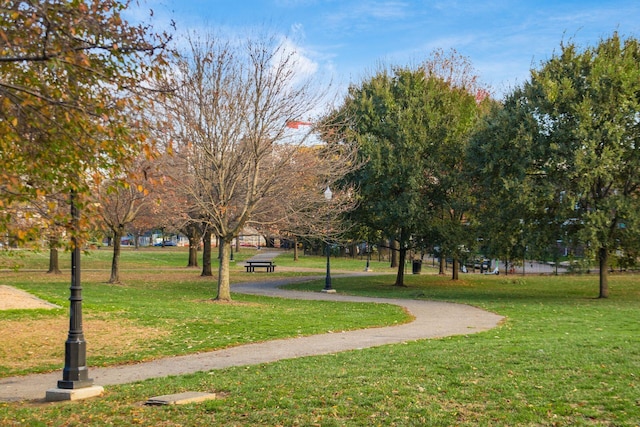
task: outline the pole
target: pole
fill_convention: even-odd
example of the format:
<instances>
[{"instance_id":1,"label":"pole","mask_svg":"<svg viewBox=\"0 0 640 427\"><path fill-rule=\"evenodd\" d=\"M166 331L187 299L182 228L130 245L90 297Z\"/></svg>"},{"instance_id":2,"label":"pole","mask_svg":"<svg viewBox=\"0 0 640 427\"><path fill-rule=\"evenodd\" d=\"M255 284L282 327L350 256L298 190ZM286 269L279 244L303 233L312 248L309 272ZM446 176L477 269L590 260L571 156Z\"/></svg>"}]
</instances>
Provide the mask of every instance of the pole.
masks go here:
<instances>
[{"instance_id":1,"label":"pole","mask_svg":"<svg viewBox=\"0 0 640 427\"><path fill-rule=\"evenodd\" d=\"M328 240L327 238L326 251L327 256L326 267L326 271L325 284L324 291L328 291L332 290L331 278L330 273L330 245Z\"/></svg>"},{"instance_id":2,"label":"pole","mask_svg":"<svg viewBox=\"0 0 640 427\"><path fill-rule=\"evenodd\" d=\"M327 221L327 232L326 253L327 257L326 264L326 269L325 286L323 292L331 293L335 293L335 289L334 291L331 284L330 267L330 245L329 241L330 223L330 212L328 212ZM328 185L324 193L324 197L329 204L332 198L332 193Z\"/></svg>"},{"instance_id":3,"label":"pole","mask_svg":"<svg viewBox=\"0 0 640 427\"><path fill-rule=\"evenodd\" d=\"M368 241L366 244L366 246L367 256L365 270L367 272L371 271L370 265L371 253L371 249Z\"/></svg>"},{"instance_id":4,"label":"pole","mask_svg":"<svg viewBox=\"0 0 640 427\"><path fill-rule=\"evenodd\" d=\"M88 379L88 369L86 365L86 344L83 333L82 324L82 291L80 271L80 260L81 250L78 236L79 226L79 210L77 204L75 191L71 191L70 200L72 220L72 238L71 271L70 304L70 324L67 341L65 343L65 366L63 370L63 379L58 382L58 388L63 389L75 389L89 387L93 385L93 379Z\"/></svg>"}]
</instances>

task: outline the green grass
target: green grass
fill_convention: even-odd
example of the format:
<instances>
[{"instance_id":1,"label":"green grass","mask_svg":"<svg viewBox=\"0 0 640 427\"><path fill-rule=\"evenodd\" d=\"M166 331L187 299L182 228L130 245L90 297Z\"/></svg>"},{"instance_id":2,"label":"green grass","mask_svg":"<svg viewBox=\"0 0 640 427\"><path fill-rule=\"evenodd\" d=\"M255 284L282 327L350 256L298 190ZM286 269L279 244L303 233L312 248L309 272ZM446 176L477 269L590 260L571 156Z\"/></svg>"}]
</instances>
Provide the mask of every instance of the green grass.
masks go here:
<instances>
[{"instance_id":1,"label":"green grass","mask_svg":"<svg viewBox=\"0 0 640 427\"><path fill-rule=\"evenodd\" d=\"M122 247L121 252L121 267L126 270L145 269L170 268L186 267L188 259L188 249L184 247L144 247L137 249L130 247ZM0 251L0 268L26 270L47 270L49 265L49 251L27 251L17 250L15 251ZM83 269L110 269L112 260L113 248L103 247L104 248L84 251L81 258ZM71 255L69 251L59 250L59 257L60 268L64 270L70 269L70 263ZM252 249L242 248L241 253L234 253L234 258L241 261L251 256L256 252ZM201 262L202 253L198 252Z\"/></svg>"},{"instance_id":2,"label":"green grass","mask_svg":"<svg viewBox=\"0 0 640 427\"><path fill-rule=\"evenodd\" d=\"M279 266L302 268L311 268L326 269L326 257L305 255L299 255L298 261L293 261L293 251L288 251L276 257L276 264ZM330 266L332 271L340 271L344 270L351 271L363 271L366 265L366 259L358 257L354 258L348 257L338 257L332 256L330 260ZM395 272L395 269L389 268L389 261L379 261L373 258L370 262L370 268L378 272Z\"/></svg>"},{"instance_id":3,"label":"green grass","mask_svg":"<svg viewBox=\"0 0 640 427\"><path fill-rule=\"evenodd\" d=\"M346 278L334 277L333 285L339 292L387 297L444 300L476 305L507 317L500 327L484 333L409 343L216 371L109 387L104 398L72 403L40 405L0 404L0 425L143 425L147 426L208 425L233 426L255 425L390 426L639 426L640 418L640 275L612 275L610 299L597 300L597 276L496 276L464 275L459 283L434 275L407 275L407 288L392 287L394 276ZM218 392L222 398L205 403L171 407L146 407L139 404L152 396L187 390ZM252 313L248 306L237 306L238 325L277 308L270 306ZM99 306L107 306L108 292L86 291ZM298 317L318 303L317 313L328 309L315 301L286 322L299 322ZM162 281L145 294L141 285L139 299L170 285ZM323 285L321 281L293 286L299 289L317 290ZM323 258L304 260L321 269ZM195 284L176 285L176 289L186 290ZM214 329L213 325L203 324L204 331ZM130 301L133 306L144 306L143 302ZM339 309L328 317L339 316ZM199 298L197 293L185 299Z\"/></svg>"},{"instance_id":4,"label":"green grass","mask_svg":"<svg viewBox=\"0 0 640 427\"><path fill-rule=\"evenodd\" d=\"M216 282L212 278L199 278L198 271L181 270L136 273L128 272L129 279L125 285L110 285L96 278L101 274L85 273L83 283L83 312L85 319L110 321L114 326L125 325L146 328L147 332L133 329L132 334L154 333L158 336L140 336L135 346L119 348L113 343L116 348L103 354L88 351L88 365L108 365L211 350L253 342L374 326L379 326L405 322L410 318L398 307L391 305L372 306L360 303L347 304L305 301L234 294L234 304L214 304L211 300L215 293ZM7 274L5 282L63 307L68 307L68 277L27 272ZM0 311L0 320L37 319L59 323L68 316L68 308L51 310L16 310ZM0 376L38 372L59 368L59 364L43 363L28 370L13 369L0 365ZM85 335L90 349L92 341L104 339L99 335L92 334L91 328L86 328ZM237 273L236 276L255 280L256 275ZM63 343L66 336L59 337Z\"/></svg>"}]
</instances>

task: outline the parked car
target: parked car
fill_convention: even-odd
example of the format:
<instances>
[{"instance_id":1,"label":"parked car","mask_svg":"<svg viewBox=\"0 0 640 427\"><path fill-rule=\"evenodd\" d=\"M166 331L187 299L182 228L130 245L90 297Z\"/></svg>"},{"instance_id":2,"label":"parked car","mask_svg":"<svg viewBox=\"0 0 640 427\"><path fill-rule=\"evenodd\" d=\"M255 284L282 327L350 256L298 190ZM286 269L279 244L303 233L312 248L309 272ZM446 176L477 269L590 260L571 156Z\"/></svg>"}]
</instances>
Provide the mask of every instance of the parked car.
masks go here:
<instances>
[{"instance_id":1,"label":"parked car","mask_svg":"<svg viewBox=\"0 0 640 427\"><path fill-rule=\"evenodd\" d=\"M475 258L473 268L476 269L480 269L480 272L483 273L487 271L491 268L491 261L490 259L482 258Z\"/></svg>"},{"instance_id":2,"label":"parked car","mask_svg":"<svg viewBox=\"0 0 640 427\"><path fill-rule=\"evenodd\" d=\"M171 241L166 241L162 242L159 242L154 244L154 246L158 247L165 246L177 246L177 244L175 242Z\"/></svg>"}]
</instances>

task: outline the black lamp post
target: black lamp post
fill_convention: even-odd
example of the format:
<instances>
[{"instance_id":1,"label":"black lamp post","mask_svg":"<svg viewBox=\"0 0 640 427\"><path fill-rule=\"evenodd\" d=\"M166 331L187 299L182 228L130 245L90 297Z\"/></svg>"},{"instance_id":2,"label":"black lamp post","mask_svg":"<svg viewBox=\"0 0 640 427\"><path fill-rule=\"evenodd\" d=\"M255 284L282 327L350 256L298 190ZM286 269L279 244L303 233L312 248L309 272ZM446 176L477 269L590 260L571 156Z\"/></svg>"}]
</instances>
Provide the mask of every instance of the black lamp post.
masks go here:
<instances>
[{"instance_id":1,"label":"black lamp post","mask_svg":"<svg viewBox=\"0 0 640 427\"><path fill-rule=\"evenodd\" d=\"M367 256L365 270L363 271L367 272L372 271L370 267L371 248L370 247L369 242L366 243L366 248Z\"/></svg>"},{"instance_id":2,"label":"black lamp post","mask_svg":"<svg viewBox=\"0 0 640 427\"><path fill-rule=\"evenodd\" d=\"M327 221L327 234L326 253L327 257L326 266L326 271L325 286L322 292L333 293L336 291L332 287L331 281L330 268L330 255L329 232L329 218ZM324 196L327 202L330 202L332 198L332 193L328 185L324 193Z\"/></svg>"},{"instance_id":3,"label":"black lamp post","mask_svg":"<svg viewBox=\"0 0 640 427\"><path fill-rule=\"evenodd\" d=\"M93 379L88 379L88 369L86 365L86 344L83 333L82 322L82 291L80 271L80 259L81 251L79 241L77 234L79 230L79 211L77 204L75 192L72 192L70 198L73 231L72 242L73 247L71 257L70 316L70 324L67 341L65 343L65 366L63 372L63 379L57 382L58 388L63 389L75 389L89 387L93 385Z\"/></svg>"},{"instance_id":4,"label":"black lamp post","mask_svg":"<svg viewBox=\"0 0 640 427\"><path fill-rule=\"evenodd\" d=\"M81 250L78 236L79 226L79 211L77 203L77 194L72 190L70 198L72 221L72 238L71 271L70 304L70 325L67 339L65 343L65 365L63 371L63 378L57 382L57 387L47 390L45 400L50 401L78 400L102 395L103 387L93 385L93 379L88 378L88 369L86 365L86 343L84 339L82 324L82 291L80 271L80 260Z\"/></svg>"}]
</instances>

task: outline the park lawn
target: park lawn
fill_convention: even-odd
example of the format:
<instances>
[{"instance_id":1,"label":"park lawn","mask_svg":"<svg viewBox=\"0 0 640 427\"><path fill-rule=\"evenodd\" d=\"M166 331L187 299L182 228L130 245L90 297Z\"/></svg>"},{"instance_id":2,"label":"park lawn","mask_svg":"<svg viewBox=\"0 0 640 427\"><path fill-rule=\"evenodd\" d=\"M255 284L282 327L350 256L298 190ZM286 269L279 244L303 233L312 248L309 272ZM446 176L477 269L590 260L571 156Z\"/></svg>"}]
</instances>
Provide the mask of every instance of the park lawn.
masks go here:
<instances>
[{"instance_id":1,"label":"park lawn","mask_svg":"<svg viewBox=\"0 0 640 427\"><path fill-rule=\"evenodd\" d=\"M199 270L182 269L123 271L126 282L116 285L106 283L109 271L84 271L83 276L83 320L89 366L101 366L142 361L162 357L207 351L254 342L377 326L384 326L407 322L410 318L401 307L383 304L376 306L360 303L346 304L327 302L323 303L234 294L232 303L214 303L217 283L215 277L200 277ZM60 369L64 359L64 347L69 325L68 303L70 279L67 274L55 275L30 271L26 272L3 272L2 284L14 286L60 306L60 309L14 310L0 310L0 330L8 332L0 335L0 377ZM247 274L241 269L232 275L236 282L279 277L273 274Z\"/></svg>"},{"instance_id":2,"label":"park lawn","mask_svg":"<svg viewBox=\"0 0 640 427\"><path fill-rule=\"evenodd\" d=\"M507 317L499 328L478 334L420 341L341 353L334 355L304 358L108 387L104 397L80 402L37 405L26 403L0 404L0 424L45 425L215 425L226 426L249 425L372 425L547 426L638 426L640 416L640 277L635 275L614 275L611 279L611 299L597 300L597 276L485 276L468 274L456 283L435 275L408 275L406 288L393 287L394 276L346 278L334 277L333 285L340 292L367 295L445 300L476 305ZM200 404L168 407L148 407L140 404L150 397L187 390L217 392L220 399ZM294 286L300 289L318 290L323 284L318 282Z\"/></svg>"},{"instance_id":3,"label":"park lawn","mask_svg":"<svg viewBox=\"0 0 640 427\"><path fill-rule=\"evenodd\" d=\"M294 261L293 255L293 251L286 251L275 259L276 265L284 267L290 267L302 269L317 269L320 271L326 271L326 257L300 254L297 261ZM342 257L332 256L330 260L330 270L337 273L343 271L360 272L364 271L367 261L365 257L358 256L356 257ZM370 260L370 267L372 271L383 273L395 273L397 268L390 268L390 264L388 260L379 260L375 258Z\"/></svg>"},{"instance_id":4,"label":"park lawn","mask_svg":"<svg viewBox=\"0 0 640 427\"><path fill-rule=\"evenodd\" d=\"M121 250L120 264L122 269L128 271L139 269L181 268L187 266L188 258L188 247L142 247L137 250L133 247L123 246ZM49 251L11 250L9 251L0 251L0 268L20 270L47 270L49 266ZM109 247L82 251L81 262L83 270L110 269L113 256L113 248ZM59 254L60 270L70 270L71 252L60 249ZM239 260L243 260L255 254L255 249L242 248L241 252L233 255ZM203 253L199 252L200 260Z\"/></svg>"}]
</instances>

